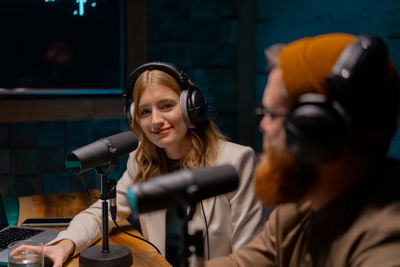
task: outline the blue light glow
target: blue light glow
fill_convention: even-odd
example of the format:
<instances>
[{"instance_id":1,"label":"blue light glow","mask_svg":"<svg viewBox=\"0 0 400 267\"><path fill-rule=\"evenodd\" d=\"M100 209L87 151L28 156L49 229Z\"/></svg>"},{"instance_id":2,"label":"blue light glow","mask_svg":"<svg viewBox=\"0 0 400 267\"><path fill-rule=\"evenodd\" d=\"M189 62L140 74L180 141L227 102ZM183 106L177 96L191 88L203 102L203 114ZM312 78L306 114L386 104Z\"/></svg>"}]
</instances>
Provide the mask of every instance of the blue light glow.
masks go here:
<instances>
[{"instance_id":1,"label":"blue light glow","mask_svg":"<svg viewBox=\"0 0 400 267\"><path fill-rule=\"evenodd\" d=\"M77 10L73 10L73 15L77 15L81 16L85 15L85 3L86 5L88 1L86 0L76 0L74 1L78 4L78 8ZM90 3L91 8L92 7L96 7L97 5L97 3L93 1L93 2ZM44 0L45 3L55 2L57 0Z\"/></svg>"},{"instance_id":2,"label":"blue light glow","mask_svg":"<svg viewBox=\"0 0 400 267\"><path fill-rule=\"evenodd\" d=\"M87 0L76 0L76 4L77 2L79 6L79 15L82 16L83 16L85 12L84 10L84 6L87 2Z\"/></svg>"},{"instance_id":3,"label":"blue light glow","mask_svg":"<svg viewBox=\"0 0 400 267\"><path fill-rule=\"evenodd\" d=\"M75 10L73 11L73 15L78 15L83 16L85 13L85 5L87 2L87 0L75 0L78 5L78 10ZM96 2L92 2L90 5L92 6L90 7L95 7L97 5Z\"/></svg>"}]
</instances>

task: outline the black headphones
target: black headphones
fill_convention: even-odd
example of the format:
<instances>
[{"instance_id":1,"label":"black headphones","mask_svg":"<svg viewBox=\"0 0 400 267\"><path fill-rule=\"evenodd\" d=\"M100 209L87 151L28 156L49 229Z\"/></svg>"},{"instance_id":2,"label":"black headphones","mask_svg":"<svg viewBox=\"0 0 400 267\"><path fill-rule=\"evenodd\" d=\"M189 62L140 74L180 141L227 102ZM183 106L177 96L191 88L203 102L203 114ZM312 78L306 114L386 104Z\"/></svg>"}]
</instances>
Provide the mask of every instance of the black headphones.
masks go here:
<instances>
[{"instance_id":1,"label":"black headphones","mask_svg":"<svg viewBox=\"0 0 400 267\"><path fill-rule=\"evenodd\" d=\"M205 122L207 118L206 113L206 103L199 89L195 86L189 83L189 77L185 72L175 65L165 62L150 62L140 66L131 72L128 77L124 91L125 105L124 111L127 119L128 127L130 127L132 120L132 111L131 106L134 102L133 95L133 88L138 77L144 72L148 70L160 70L172 76L179 84L182 90L180 97L180 105L184 121L188 128L196 128Z\"/></svg>"},{"instance_id":2,"label":"black headphones","mask_svg":"<svg viewBox=\"0 0 400 267\"><path fill-rule=\"evenodd\" d=\"M335 159L343 149L349 140L351 135L353 110L365 106L365 103L357 104L367 99L358 99L357 97L360 90L371 98L374 92L367 92L371 82L376 84L375 80L383 75L384 68L384 64L388 59L388 50L383 40L378 37L367 35L359 35L356 40L345 48L337 60L331 72L326 81L331 91L328 97L320 94L313 93L301 95L291 110L285 122L286 134L286 139L289 149L297 160L309 165L318 164Z\"/></svg>"},{"instance_id":3,"label":"black headphones","mask_svg":"<svg viewBox=\"0 0 400 267\"><path fill-rule=\"evenodd\" d=\"M133 94L133 89L137 79L142 73L148 70L160 70L172 76L180 85L182 92L180 96L180 106L184 121L188 128L195 128L201 126L207 119L207 104L203 97L199 88L189 83L189 77L184 71L177 66L173 64L165 62L150 62L140 66L131 72L128 77L124 91L125 105L124 110L128 126L130 129L132 120L132 104L134 103ZM208 258L209 256L209 246L208 225L202 201L201 202L202 213L205 221L207 246L208 250ZM203 164L205 164L205 153L203 150Z\"/></svg>"}]
</instances>

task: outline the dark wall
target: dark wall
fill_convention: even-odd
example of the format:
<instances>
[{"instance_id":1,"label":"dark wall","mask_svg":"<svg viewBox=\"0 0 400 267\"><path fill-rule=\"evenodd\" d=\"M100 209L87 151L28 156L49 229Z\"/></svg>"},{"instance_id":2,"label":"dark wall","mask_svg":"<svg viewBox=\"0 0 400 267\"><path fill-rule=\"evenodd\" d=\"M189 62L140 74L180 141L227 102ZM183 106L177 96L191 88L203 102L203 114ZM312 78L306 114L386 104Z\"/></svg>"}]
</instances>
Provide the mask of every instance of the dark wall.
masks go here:
<instances>
[{"instance_id":1,"label":"dark wall","mask_svg":"<svg viewBox=\"0 0 400 267\"><path fill-rule=\"evenodd\" d=\"M10 123L0 125L0 194L3 196L17 196L48 193L54 193L76 191L83 191L84 189L79 178L68 173L64 163L66 153L81 146L95 141L99 139L119 132L126 128L125 121L120 119L100 119L96 120L85 120L42 122ZM99 179L93 171L83 174L88 188L99 188ZM119 178L125 168L126 158L122 158L118 163L117 169L112 173L111 178Z\"/></svg>"},{"instance_id":2,"label":"dark wall","mask_svg":"<svg viewBox=\"0 0 400 267\"><path fill-rule=\"evenodd\" d=\"M148 60L162 60L172 62L183 67L204 93L210 105L219 108L211 112L212 116L218 115L218 123L222 130L233 140L237 140L237 96L236 91L237 75L236 71L237 59L237 23L238 19L236 1L159 1L155 0L143 1L128 1L131 11L127 13L127 71ZM66 170L64 160L67 152L103 137L111 135L126 129L125 121L122 115L123 102L118 98L93 97L93 99L83 99L79 98L22 99L0 100L0 184L0 193L4 196L15 196L73 191L82 191L83 188L78 178L69 174ZM99 188L99 179L93 170L83 175L89 188ZM119 178L125 168L126 157L119 160L118 168L113 172L112 177Z\"/></svg>"},{"instance_id":3,"label":"dark wall","mask_svg":"<svg viewBox=\"0 0 400 267\"><path fill-rule=\"evenodd\" d=\"M264 73L265 63L263 49L276 42L288 42L303 36L336 31L344 31L352 33L371 33L379 35L387 41L395 65L400 66L400 15L400 2L396 0L388 1L373 0L363 1L344 1L251 0L247 1L223 0L219 1L205 0L135 0L127 16L128 26L127 69L131 69L141 63L154 60L170 61L183 67L202 91L211 106L216 108L210 113L216 117L221 130L236 142L252 145L258 151L261 147L261 138L257 131L251 111L260 101L267 77ZM33 102L20 99L8 101L0 98L0 194L5 195L25 195L83 190L80 181L67 173L64 164L65 153L73 149L126 129L122 111L122 98L81 100L59 99L53 101L48 99L40 99ZM93 171L84 175L89 188L98 188L98 179ZM394 139L390 154L400 158L400 132ZM119 161L118 169L112 174L118 179L125 168L126 157Z\"/></svg>"},{"instance_id":4,"label":"dark wall","mask_svg":"<svg viewBox=\"0 0 400 267\"><path fill-rule=\"evenodd\" d=\"M302 37L332 32L345 32L354 34L367 33L377 35L384 39L389 48L390 57L400 70L400 15L400 1L394 0L361 0L357 1L335 0L336 1L320 0L301 1L293 0L258 0L257 31L257 45L256 49L257 59L257 82L256 95L259 100L262 95L267 77L264 73L265 67L265 61L263 50L270 45L276 43L286 43ZM400 131L397 131L392 143L389 155L400 158ZM258 146L260 146L261 139L258 139Z\"/></svg>"},{"instance_id":5,"label":"dark wall","mask_svg":"<svg viewBox=\"0 0 400 267\"><path fill-rule=\"evenodd\" d=\"M176 64L185 70L193 81L201 90L210 105L216 108L212 114L217 116L217 120L220 127L226 134L234 140L238 140L237 131L237 58L238 28L238 13L236 1L225 0L221 1L205 0L194 0L190 1L184 0L171 1L161 0L147 0L148 10L148 38L148 61L166 61Z\"/></svg>"},{"instance_id":6,"label":"dark wall","mask_svg":"<svg viewBox=\"0 0 400 267\"><path fill-rule=\"evenodd\" d=\"M12 97L0 95L0 195L5 196L17 196L74 191L84 191L83 185L78 177L69 174L66 169L64 161L66 153L78 147L83 146L101 138L121 132L127 129L123 113L123 101L122 96L108 95L91 95L87 96L75 95L64 96L56 95L43 97L39 96L28 97L22 96ZM146 62L146 0L127 1L126 32L126 70ZM100 180L93 170L83 175L88 188L99 188ZM112 173L111 178L119 178L125 169L127 156L119 159L117 169Z\"/></svg>"}]
</instances>

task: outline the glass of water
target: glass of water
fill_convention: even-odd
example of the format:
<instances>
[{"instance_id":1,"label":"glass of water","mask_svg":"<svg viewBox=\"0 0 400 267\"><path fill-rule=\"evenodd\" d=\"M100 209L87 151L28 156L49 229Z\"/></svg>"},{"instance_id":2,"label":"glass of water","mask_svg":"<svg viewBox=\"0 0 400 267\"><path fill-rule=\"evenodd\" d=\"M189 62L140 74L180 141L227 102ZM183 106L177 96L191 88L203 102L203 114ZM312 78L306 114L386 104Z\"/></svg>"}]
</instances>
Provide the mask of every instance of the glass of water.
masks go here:
<instances>
[{"instance_id":1,"label":"glass of water","mask_svg":"<svg viewBox=\"0 0 400 267\"><path fill-rule=\"evenodd\" d=\"M27 239L29 240L22 240L13 242L8 245L8 266L11 267L42 267L44 266L43 243L37 240Z\"/></svg>"}]
</instances>

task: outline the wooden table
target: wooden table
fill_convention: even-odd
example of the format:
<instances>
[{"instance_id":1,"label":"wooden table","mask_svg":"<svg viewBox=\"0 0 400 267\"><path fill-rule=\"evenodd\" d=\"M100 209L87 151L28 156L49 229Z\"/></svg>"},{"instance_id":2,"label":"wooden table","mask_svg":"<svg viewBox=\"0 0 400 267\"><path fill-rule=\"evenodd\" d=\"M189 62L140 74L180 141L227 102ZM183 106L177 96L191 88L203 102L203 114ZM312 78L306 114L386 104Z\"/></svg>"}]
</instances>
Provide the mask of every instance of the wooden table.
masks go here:
<instances>
[{"instance_id":1,"label":"wooden table","mask_svg":"<svg viewBox=\"0 0 400 267\"><path fill-rule=\"evenodd\" d=\"M73 217L97 200L90 198L86 192L80 192L78 193L72 193L54 194L39 196L28 196L19 198L19 213L18 226L27 218L46 217ZM171 266L153 247L145 242L127 235L114 229L111 233L109 239L109 244L116 244L129 247L133 256L133 266L146 266ZM75 257L67 261L64 266L70 267L79 266L79 257L75 255ZM130 227L124 226L124 230L127 230L129 233L141 236L140 233ZM93 245L101 245L101 240L100 240ZM91 192L96 194L98 192Z\"/></svg>"}]
</instances>

